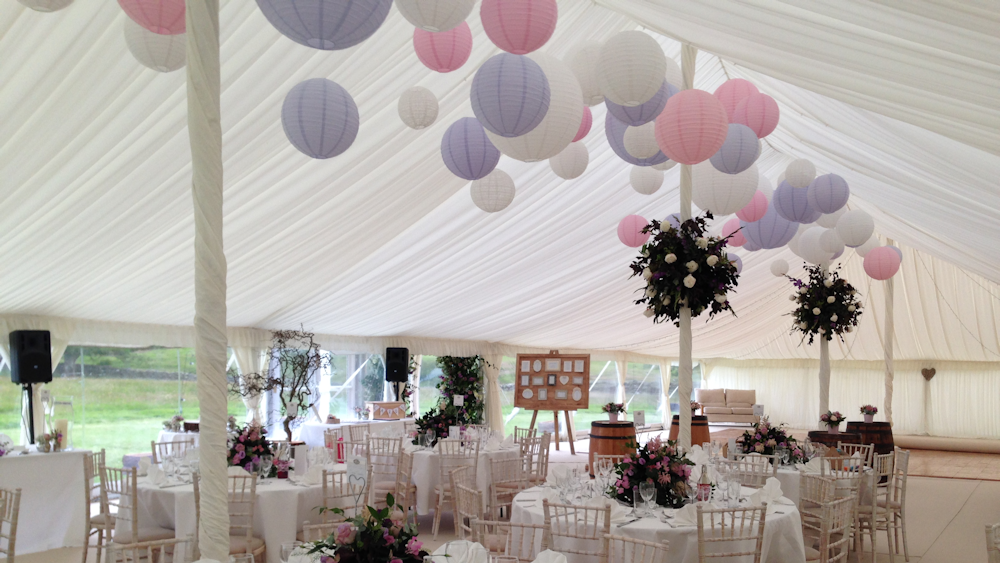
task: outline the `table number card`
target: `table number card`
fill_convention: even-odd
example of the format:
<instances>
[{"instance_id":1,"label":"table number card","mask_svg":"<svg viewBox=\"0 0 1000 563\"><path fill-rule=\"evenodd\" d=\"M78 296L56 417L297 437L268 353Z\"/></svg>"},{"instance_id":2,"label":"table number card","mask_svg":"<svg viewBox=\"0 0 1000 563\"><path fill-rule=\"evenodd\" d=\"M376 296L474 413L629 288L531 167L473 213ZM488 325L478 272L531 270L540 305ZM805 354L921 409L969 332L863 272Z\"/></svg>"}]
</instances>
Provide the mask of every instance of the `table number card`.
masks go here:
<instances>
[{"instance_id":1,"label":"table number card","mask_svg":"<svg viewBox=\"0 0 1000 563\"><path fill-rule=\"evenodd\" d=\"M645 426L645 414L644 410L637 410L633 412L633 422L636 427L640 427Z\"/></svg>"}]
</instances>

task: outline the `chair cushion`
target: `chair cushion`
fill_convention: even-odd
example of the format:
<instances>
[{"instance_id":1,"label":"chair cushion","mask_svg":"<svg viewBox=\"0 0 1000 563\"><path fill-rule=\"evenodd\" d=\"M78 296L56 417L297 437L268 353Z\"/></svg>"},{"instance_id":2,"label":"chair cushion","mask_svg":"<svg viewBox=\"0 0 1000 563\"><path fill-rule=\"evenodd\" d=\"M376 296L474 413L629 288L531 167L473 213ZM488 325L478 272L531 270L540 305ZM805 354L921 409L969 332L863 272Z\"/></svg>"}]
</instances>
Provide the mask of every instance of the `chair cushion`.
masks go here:
<instances>
[{"instance_id":1,"label":"chair cushion","mask_svg":"<svg viewBox=\"0 0 1000 563\"><path fill-rule=\"evenodd\" d=\"M241 554L247 552L247 544L245 535L230 535L230 554ZM264 546L264 540L255 536L251 538L251 545L250 549L252 552L257 550Z\"/></svg>"},{"instance_id":2,"label":"chair cushion","mask_svg":"<svg viewBox=\"0 0 1000 563\"><path fill-rule=\"evenodd\" d=\"M175 530L153 526L148 527L140 527L138 531L138 540L133 540L130 530L116 531L114 535L114 543L126 544L169 539L174 539L176 536Z\"/></svg>"},{"instance_id":3,"label":"chair cushion","mask_svg":"<svg viewBox=\"0 0 1000 563\"><path fill-rule=\"evenodd\" d=\"M732 409L728 407L704 407L703 411L706 415L713 414L725 414L727 415L732 414Z\"/></svg>"},{"instance_id":4,"label":"chair cushion","mask_svg":"<svg viewBox=\"0 0 1000 563\"><path fill-rule=\"evenodd\" d=\"M116 519L114 515L106 514L100 514L90 517L90 524L91 528L103 528L105 529L114 527Z\"/></svg>"},{"instance_id":5,"label":"chair cushion","mask_svg":"<svg viewBox=\"0 0 1000 563\"><path fill-rule=\"evenodd\" d=\"M735 407L735 406L731 408L732 414L737 415L753 415L753 407Z\"/></svg>"},{"instance_id":6,"label":"chair cushion","mask_svg":"<svg viewBox=\"0 0 1000 563\"><path fill-rule=\"evenodd\" d=\"M725 392L726 404L729 406L738 406L742 407L747 406L753 407L752 406L756 401L756 395L755 390L726 389Z\"/></svg>"},{"instance_id":7,"label":"chair cushion","mask_svg":"<svg viewBox=\"0 0 1000 563\"><path fill-rule=\"evenodd\" d=\"M726 405L725 391L722 389L695 389L696 401L704 405L716 404L717 405Z\"/></svg>"}]
</instances>

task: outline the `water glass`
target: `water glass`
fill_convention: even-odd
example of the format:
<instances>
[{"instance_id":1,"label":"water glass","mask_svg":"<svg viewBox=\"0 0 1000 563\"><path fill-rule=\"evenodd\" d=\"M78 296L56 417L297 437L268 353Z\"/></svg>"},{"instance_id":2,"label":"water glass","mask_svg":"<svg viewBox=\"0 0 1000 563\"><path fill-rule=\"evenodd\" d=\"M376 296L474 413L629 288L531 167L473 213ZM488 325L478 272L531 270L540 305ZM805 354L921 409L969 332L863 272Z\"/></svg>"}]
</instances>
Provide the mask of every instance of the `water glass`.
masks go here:
<instances>
[{"instance_id":1,"label":"water glass","mask_svg":"<svg viewBox=\"0 0 1000 563\"><path fill-rule=\"evenodd\" d=\"M298 548L303 545L303 542L297 541L282 543L280 547L280 556L282 563L288 563L291 558L293 552Z\"/></svg>"},{"instance_id":2,"label":"water glass","mask_svg":"<svg viewBox=\"0 0 1000 563\"><path fill-rule=\"evenodd\" d=\"M428 447L432 447L436 436L435 430L429 429L426 432L426 434L428 442Z\"/></svg>"},{"instance_id":3,"label":"water glass","mask_svg":"<svg viewBox=\"0 0 1000 563\"><path fill-rule=\"evenodd\" d=\"M644 513L648 515L649 511L648 508L652 500L655 499L656 492L655 485L651 482L645 481L640 483L639 488L639 492L642 498L645 502Z\"/></svg>"},{"instance_id":4,"label":"water glass","mask_svg":"<svg viewBox=\"0 0 1000 563\"><path fill-rule=\"evenodd\" d=\"M781 448L781 461L782 465L788 465L790 460L791 455L791 451L787 448Z\"/></svg>"},{"instance_id":5,"label":"water glass","mask_svg":"<svg viewBox=\"0 0 1000 563\"><path fill-rule=\"evenodd\" d=\"M733 477L728 483L728 494L730 507L735 507L739 505L741 488L741 484L739 480Z\"/></svg>"},{"instance_id":6,"label":"water glass","mask_svg":"<svg viewBox=\"0 0 1000 563\"><path fill-rule=\"evenodd\" d=\"M686 496L688 500L688 504L694 504L697 502L698 492L698 485L695 479L690 479L687 483L686 492Z\"/></svg>"},{"instance_id":7,"label":"water glass","mask_svg":"<svg viewBox=\"0 0 1000 563\"><path fill-rule=\"evenodd\" d=\"M260 464L261 474L263 478L267 478L270 474L270 472L273 466L273 461L274 461L272 456L266 455L268 456L261 456L261 460Z\"/></svg>"},{"instance_id":8,"label":"water glass","mask_svg":"<svg viewBox=\"0 0 1000 563\"><path fill-rule=\"evenodd\" d=\"M234 555L229 555L229 563L255 563L254 556L251 554L238 554Z\"/></svg>"}]
</instances>

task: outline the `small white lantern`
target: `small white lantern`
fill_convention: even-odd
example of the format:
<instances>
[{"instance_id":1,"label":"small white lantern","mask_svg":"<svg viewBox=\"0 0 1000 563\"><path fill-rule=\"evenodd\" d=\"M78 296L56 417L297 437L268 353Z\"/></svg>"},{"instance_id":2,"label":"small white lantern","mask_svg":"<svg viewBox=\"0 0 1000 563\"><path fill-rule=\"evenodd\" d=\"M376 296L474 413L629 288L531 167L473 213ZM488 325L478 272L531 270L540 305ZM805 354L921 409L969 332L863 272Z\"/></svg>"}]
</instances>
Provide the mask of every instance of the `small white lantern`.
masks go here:
<instances>
[{"instance_id":1,"label":"small white lantern","mask_svg":"<svg viewBox=\"0 0 1000 563\"><path fill-rule=\"evenodd\" d=\"M843 207L834 212L821 215L820 218L815 221L815 223L823 227L830 229L836 228L838 222L841 216L843 216L847 211L847 207Z\"/></svg>"},{"instance_id":2,"label":"small white lantern","mask_svg":"<svg viewBox=\"0 0 1000 563\"><path fill-rule=\"evenodd\" d=\"M431 32L441 32L450 30L459 25L468 18L474 8L475 0L395 0L396 6L405 19L416 27Z\"/></svg>"},{"instance_id":3,"label":"small white lantern","mask_svg":"<svg viewBox=\"0 0 1000 563\"><path fill-rule=\"evenodd\" d=\"M670 160L669 159L661 163L653 165L652 168L657 170L664 171L669 170L674 167L677 163L676 161Z\"/></svg>"},{"instance_id":4,"label":"small white lantern","mask_svg":"<svg viewBox=\"0 0 1000 563\"><path fill-rule=\"evenodd\" d=\"M825 230L820 237L820 247L832 256L842 252L844 248L844 244L842 240L835 229L825 229Z\"/></svg>"},{"instance_id":5,"label":"small white lantern","mask_svg":"<svg viewBox=\"0 0 1000 563\"><path fill-rule=\"evenodd\" d=\"M586 170L589 163L589 152L585 144L581 142L575 142L568 145L565 149L555 156L549 159L550 166L555 174L561 178L566 179L574 179L582 175Z\"/></svg>"},{"instance_id":6,"label":"small white lantern","mask_svg":"<svg viewBox=\"0 0 1000 563\"><path fill-rule=\"evenodd\" d=\"M431 91L424 87L416 86L404 91L398 101L398 112L401 119L408 127L417 130L425 128L433 124L438 116L439 108L437 99Z\"/></svg>"},{"instance_id":7,"label":"small white lantern","mask_svg":"<svg viewBox=\"0 0 1000 563\"><path fill-rule=\"evenodd\" d=\"M652 195L663 185L664 173L649 167L633 166L630 173L630 183L634 190L639 193L645 195Z\"/></svg>"},{"instance_id":8,"label":"small white lantern","mask_svg":"<svg viewBox=\"0 0 1000 563\"><path fill-rule=\"evenodd\" d=\"M471 196L474 204L484 211L491 213L500 211L509 206L515 195L515 188L514 183L510 175L500 169L494 169L491 173L480 179L473 181L471 185Z\"/></svg>"},{"instance_id":9,"label":"small white lantern","mask_svg":"<svg viewBox=\"0 0 1000 563\"><path fill-rule=\"evenodd\" d=\"M604 102L604 97L602 93L598 77L596 61L599 60L602 45L599 41L588 40L572 49L565 61L576 77L581 89L584 104L592 107Z\"/></svg>"},{"instance_id":10,"label":"small white lantern","mask_svg":"<svg viewBox=\"0 0 1000 563\"><path fill-rule=\"evenodd\" d=\"M874 220L869 214L861 210L851 210L844 213L837 221L836 228L839 235L846 245L852 247L858 247L866 243L872 236L874 232Z\"/></svg>"},{"instance_id":11,"label":"small white lantern","mask_svg":"<svg viewBox=\"0 0 1000 563\"><path fill-rule=\"evenodd\" d=\"M816 170L814 164L810 161L806 159L797 159L787 166L784 179L793 187L798 188L807 188L816 176Z\"/></svg>"},{"instance_id":12,"label":"small white lantern","mask_svg":"<svg viewBox=\"0 0 1000 563\"><path fill-rule=\"evenodd\" d=\"M756 191L758 184L758 171L756 165L752 165L747 169L738 174L727 174L719 171L707 160L693 166L692 174L692 202L701 209L711 211L714 215L719 216L735 213L750 203Z\"/></svg>"},{"instance_id":13,"label":"small white lantern","mask_svg":"<svg viewBox=\"0 0 1000 563\"><path fill-rule=\"evenodd\" d=\"M759 175L758 185L757 189L763 193L769 204L772 199L774 191L774 187L766 176L762 175Z\"/></svg>"},{"instance_id":14,"label":"small white lantern","mask_svg":"<svg viewBox=\"0 0 1000 563\"><path fill-rule=\"evenodd\" d=\"M154 33L144 28L130 18L123 18L123 30L126 44L129 50L138 62L151 69L165 73L171 72L184 67L186 62L185 47L186 38L184 33L173 35L165 35Z\"/></svg>"},{"instance_id":15,"label":"small white lantern","mask_svg":"<svg viewBox=\"0 0 1000 563\"><path fill-rule=\"evenodd\" d=\"M789 269L789 265L787 261L783 259L777 259L771 263L770 268L771 273L777 277L780 277L786 275Z\"/></svg>"},{"instance_id":16,"label":"small white lantern","mask_svg":"<svg viewBox=\"0 0 1000 563\"><path fill-rule=\"evenodd\" d=\"M798 243L799 255L807 261L814 264L821 264L827 262L833 254L824 250L821 245L821 238L826 229L814 225L802 233Z\"/></svg>"},{"instance_id":17,"label":"small white lantern","mask_svg":"<svg viewBox=\"0 0 1000 563\"><path fill-rule=\"evenodd\" d=\"M683 74L681 69L675 60L669 57L666 57L666 79L669 84L679 89L683 89Z\"/></svg>"},{"instance_id":18,"label":"small white lantern","mask_svg":"<svg viewBox=\"0 0 1000 563\"><path fill-rule=\"evenodd\" d=\"M630 107L639 105L649 100L659 91L662 86L667 68L666 58L659 44L649 35L640 31L633 30L621 32L610 38L602 47L597 65L600 88L605 97L617 104Z\"/></svg>"},{"instance_id":19,"label":"small white lantern","mask_svg":"<svg viewBox=\"0 0 1000 563\"><path fill-rule=\"evenodd\" d=\"M626 151L634 157L641 159L647 159L656 156L660 149L656 141L655 132L655 121L652 121L636 127L628 127L624 135L623 142Z\"/></svg>"},{"instance_id":20,"label":"small white lantern","mask_svg":"<svg viewBox=\"0 0 1000 563\"><path fill-rule=\"evenodd\" d=\"M878 237L872 234L870 238L861 245L855 248L855 252L862 257L866 256L868 252L875 248L881 247Z\"/></svg>"}]
</instances>

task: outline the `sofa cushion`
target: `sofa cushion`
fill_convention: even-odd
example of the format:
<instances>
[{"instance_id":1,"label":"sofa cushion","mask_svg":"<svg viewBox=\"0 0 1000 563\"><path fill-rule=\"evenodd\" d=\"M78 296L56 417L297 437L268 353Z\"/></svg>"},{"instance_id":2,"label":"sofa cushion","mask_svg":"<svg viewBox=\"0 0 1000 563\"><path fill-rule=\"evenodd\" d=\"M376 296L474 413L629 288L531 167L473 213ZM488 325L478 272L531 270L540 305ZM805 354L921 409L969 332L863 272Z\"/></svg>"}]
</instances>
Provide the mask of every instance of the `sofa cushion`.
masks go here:
<instances>
[{"instance_id":1,"label":"sofa cushion","mask_svg":"<svg viewBox=\"0 0 1000 563\"><path fill-rule=\"evenodd\" d=\"M696 389L695 391L696 401L706 406L711 405L718 405L725 406L726 402L725 391L722 389Z\"/></svg>"},{"instance_id":2,"label":"sofa cushion","mask_svg":"<svg viewBox=\"0 0 1000 563\"><path fill-rule=\"evenodd\" d=\"M704 412L706 415L717 414L723 414L728 415L732 414L732 409L727 407L704 407Z\"/></svg>"},{"instance_id":3,"label":"sofa cushion","mask_svg":"<svg viewBox=\"0 0 1000 563\"><path fill-rule=\"evenodd\" d=\"M732 407L731 410L733 415L753 415L753 407Z\"/></svg>"},{"instance_id":4,"label":"sofa cushion","mask_svg":"<svg viewBox=\"0 0 1000 563\"><path fill-rule=\"evenodd\" d=\"M745 407L751 407L756 401L755 394L755 390L726 389L725 392L726 405L732 407L736 406Z\"/></svg>"}]
</instances>

